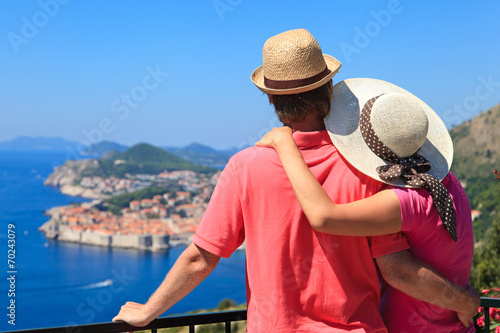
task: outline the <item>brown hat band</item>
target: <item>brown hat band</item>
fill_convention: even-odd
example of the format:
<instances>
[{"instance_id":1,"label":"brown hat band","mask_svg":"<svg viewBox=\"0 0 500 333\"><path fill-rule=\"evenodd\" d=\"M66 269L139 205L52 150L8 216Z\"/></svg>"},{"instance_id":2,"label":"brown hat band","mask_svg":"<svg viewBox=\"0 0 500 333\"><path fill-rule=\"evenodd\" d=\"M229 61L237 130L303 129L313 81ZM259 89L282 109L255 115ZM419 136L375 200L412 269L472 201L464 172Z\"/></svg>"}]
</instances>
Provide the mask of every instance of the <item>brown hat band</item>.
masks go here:
<instances>
[{"instance_id":1,"label":"brown hat band","mask_svg":"<svg viewBox=\"0 0 500 333\"><path fill-rule=\"evenodd\" d=\"M264 84L267 88L274 89L289 89L301 87L316 83L331 73L331 70L326 67L323 71L311 77L303 79L287 80L275 80L269 79L264 76Z\"/></svg>"}]
</instances>

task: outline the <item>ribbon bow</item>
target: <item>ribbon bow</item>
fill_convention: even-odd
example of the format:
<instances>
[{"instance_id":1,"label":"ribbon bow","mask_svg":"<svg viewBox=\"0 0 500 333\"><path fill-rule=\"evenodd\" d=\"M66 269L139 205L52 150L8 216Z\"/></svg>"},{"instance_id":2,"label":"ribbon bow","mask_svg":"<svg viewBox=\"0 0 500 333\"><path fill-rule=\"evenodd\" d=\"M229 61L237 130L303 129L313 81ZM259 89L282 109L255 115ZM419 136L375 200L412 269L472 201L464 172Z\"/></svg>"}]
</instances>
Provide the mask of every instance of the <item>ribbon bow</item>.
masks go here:
<instances>
[{"instance_id":1,"label":"ribbon bow","mask_svg":"<svg viewBox=\"0 0 500 333\"><path fill-rule=\"evenodd\" d=\"M387 158L383 159L395 164L389 165L385 165L377 167L377 171L381 179L385 180L389 182L395 181L398 179L402 179L408 184L416 187L420 187L423 185L423 181L418 176L418 174L425 173L431 169L429 161L421 155L416 153L410 157L398 158L394 160Z\"/></svg>"},{"instance_id":2,"label":"ribbon bow","mask_svg":"<svg viewBox=\"0 0 500 333\"><path fill-rule=\"evenodd\" d=\"M444 226L448 231L453 240L457 242L456 221L455 211L452 199L447 189L438 179L427 173L431 168L430 162L424 157L417 152L410 156L401 158L391 151L380 139L376 134L370 120L372 107L374 103L382 94L367 101L362 110L360 117L360 127L361 133L365 142L372 151L383 160L391 164L377 167L377 171L381 179L390 182L400 179L410 186L415 187L423 188L427 190L433 199L433 204L436 208L440 216Z\"/></svg>"}]
</instances>

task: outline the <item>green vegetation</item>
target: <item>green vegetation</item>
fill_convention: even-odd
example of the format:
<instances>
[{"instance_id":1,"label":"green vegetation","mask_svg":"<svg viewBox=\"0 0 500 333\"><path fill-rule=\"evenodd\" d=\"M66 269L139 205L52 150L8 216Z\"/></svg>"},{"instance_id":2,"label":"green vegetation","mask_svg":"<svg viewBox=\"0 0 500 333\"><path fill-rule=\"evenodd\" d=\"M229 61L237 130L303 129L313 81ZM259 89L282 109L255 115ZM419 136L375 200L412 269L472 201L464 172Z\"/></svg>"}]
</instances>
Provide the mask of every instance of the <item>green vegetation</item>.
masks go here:
<instances>
[{"instance_id":1,"label":"green vegetation","mask_svg":"<svg viewBox=\"0 0 500 333\"><path fill-rule=\"evenodd\" d=\"M237 305L235 301L227 298L226 298L219 302L218 307L217 309L220 311L225 311L232 308L235 308Z\"/></svg>"},{"instance_id":2,"label":"green vegetation","mask_svg":"<svg viewBox=\"0 0 500 333\"><path fill-rule=\"evenodd\" d=\"M218 151L209 147L196 143L194 143L182 148L164 147L164 149L191 162L198 164L220 167L226 165L230 157L238 151L235 149L224 151Z\"/></svg>"},{"instance_id":3,"label":"green vegetation","mask_svg":"<svg viewBox=\"0 0 500 333\"><path fill-rule=\"evenodd\" d=\"M500 212L500 182L494 182L494 178L493 170L497 167L500 160L500 134L495 123L497 118L500 118L500 104L487 111L482 113L474 118L459 125L449 131L453 141L455 154L453 164L451 170L463 184L470 201L472 209L481 211L482 215L474 221L474 232L476 241L480 241L484 236L486 231L492 224L495 221L497 212Z\"/></svg>"},{"instance_id":4,"label":"green vegetation","mask_svg":"<svg viewBox=\"0 0 500 333\"><path fill-rule=\"evenodd\" d=\"M500 212L500 182L493 182L494 177L468 177L465 190L469 198L472 209L478 209L482 214L473 223L475 241L478 242L484 238L487 230L498 217L497 212Z\"/></svg>"},{"instance_id":5,"label":"green vegetation","mask_svg":"<svg viewBox=\"0 0 500 333\"><path fill-rule=\"evenodd\" d=\"M117 152L103 155L98 161L98 165L94 167L90 167L80 172L80 179L86 176L96 176L105 177L114 176L118 178L124 178L126 174L158 174L166 170L191 170L196 172L212 174L216 169L205 166L194 164L162 149L145 143L141 143L134 146L122 153Z\"/></svg>"},{"instance_id":6,"label":"green vegetation","mask_svg":"<svg viewBox=\"0 0 500 333\"><path fill-rule=\"evenodd\" d=\"M470 278L472 284L479 290L486 288L500 287L500 219L498 216L485 234L484 239L479 243L475 250L474 258Z\"/></svg>"},{"instance_id":7,"label":"green vegetation","mask_svg":"<svg viewBox=\"0 0 500 333\"><path fill-rule=\"evenodd\" d=\"M477 290L494 288L500 286L500 215L495 214L498 210L498 205L500 201L500 176L495 169L496 178L489 181L492 185L486 185L485 190L481 191L480 188L476 189L479 192L477 200L482 203L486 210L491 212L483 221L491 221L490 225L485 225L484 223L480 225L483 237L476 244L471 273L470 280ZM476 223L475 229L479 226Z\"/></svg>"},{"instance_id":8,"label":"green vegetation","mask_svg":"<svg viewBox=\"0 0 500 333\"><path fill-rule=\"evenodd\" d=\"M178 191L180 187L176 184L172 184L167 187L154 186L148 187L144 189L133 192L115 196L106 200L102 203L100 208L111 211L113 214L118 215L123 208L128 207L131 201L137 200L148 199L152 199L156 195L162 195L168 192L170 193Z\"/></svg>"},{"instance_id":9,"label":"green vegetation","mask_svg":"<svg viewBox=\"0 0 500 333\"><path fill-rule=\"evenodd\" d=\"M174 211L174 214L180 214L178 215L182 218L186 218L187 216L187 214L185 210L183 209L182 209L178 211Z\"/></svg>"},{"instance_id":10,"label":"green vegetation","mask_svg":"<svg viewBox=\"0 0 500 333\"><path fill-rule=\"evenodd\" d=\"M500 135L496 123L496 119L500 118L500 104L453 128L450 132L454 145L454 160L451 170L463 184L473 210L478 210L482 213L473 223L475 242L474 256L470 278L470 282L479 290L495 287L500 287L500 181L495 179L494 169L500 167Z\"/></svg>"}]
</instances>

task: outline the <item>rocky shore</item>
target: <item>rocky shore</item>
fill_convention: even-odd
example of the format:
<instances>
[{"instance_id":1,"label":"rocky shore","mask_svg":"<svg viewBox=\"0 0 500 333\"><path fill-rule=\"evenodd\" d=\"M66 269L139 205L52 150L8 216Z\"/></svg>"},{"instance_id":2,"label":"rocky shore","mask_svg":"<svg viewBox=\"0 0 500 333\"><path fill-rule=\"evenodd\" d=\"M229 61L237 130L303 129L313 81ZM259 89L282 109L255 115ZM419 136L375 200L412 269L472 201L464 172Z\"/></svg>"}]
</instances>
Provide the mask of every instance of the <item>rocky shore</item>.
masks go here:
<instances>
[{"instance_id":1,"label":"rocky shore","mask_svg":"<svg viewBox=\"0 0 500 333\"><path fill-rule=\"evenodd\" d=\"M61 166L55 168L53 173L44 181L44 185L54 187L58 187L63 194L93 199L103 199L109 197L92 189L83 187L76 184L76 180L80 177L82 171L88 168L97 167L98 165L98 161L94 159L88 159L84 160L68 160Z\"/></svg>"}]
</instances>

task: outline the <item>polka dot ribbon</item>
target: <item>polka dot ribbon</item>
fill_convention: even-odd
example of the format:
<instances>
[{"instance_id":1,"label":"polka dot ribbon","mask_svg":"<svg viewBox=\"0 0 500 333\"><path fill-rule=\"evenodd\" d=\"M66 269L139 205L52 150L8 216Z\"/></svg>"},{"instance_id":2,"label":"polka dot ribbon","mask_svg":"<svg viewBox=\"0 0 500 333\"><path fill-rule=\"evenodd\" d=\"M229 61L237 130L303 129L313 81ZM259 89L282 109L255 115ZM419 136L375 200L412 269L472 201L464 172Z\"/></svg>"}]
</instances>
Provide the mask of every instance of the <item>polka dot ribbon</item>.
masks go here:
<instances>
[{"instance_id":1,"label":"polka dot ribbon","mask_svg":"<svg viewBox=\"0 0 500 333\"><path fill-rule=\"evenodd\" d=\"M377 167L377 171L381 179L390 182L400 179L413 187L420 187L426 189L433 199L433 203L437 210L445 227L454 241L457 242L456 221L455 212L452 199L447 189L438 179L427 173L431 168L430 162L424 157L417 152L408 157L400 158L387 147L383 143L376 134L373 128L370 120L372 107L375 102L382 94L367 101L362 110L360 117L360 131L365 142L368 146L378 157L391 164Z\"/></svg>"}]
</instances>

